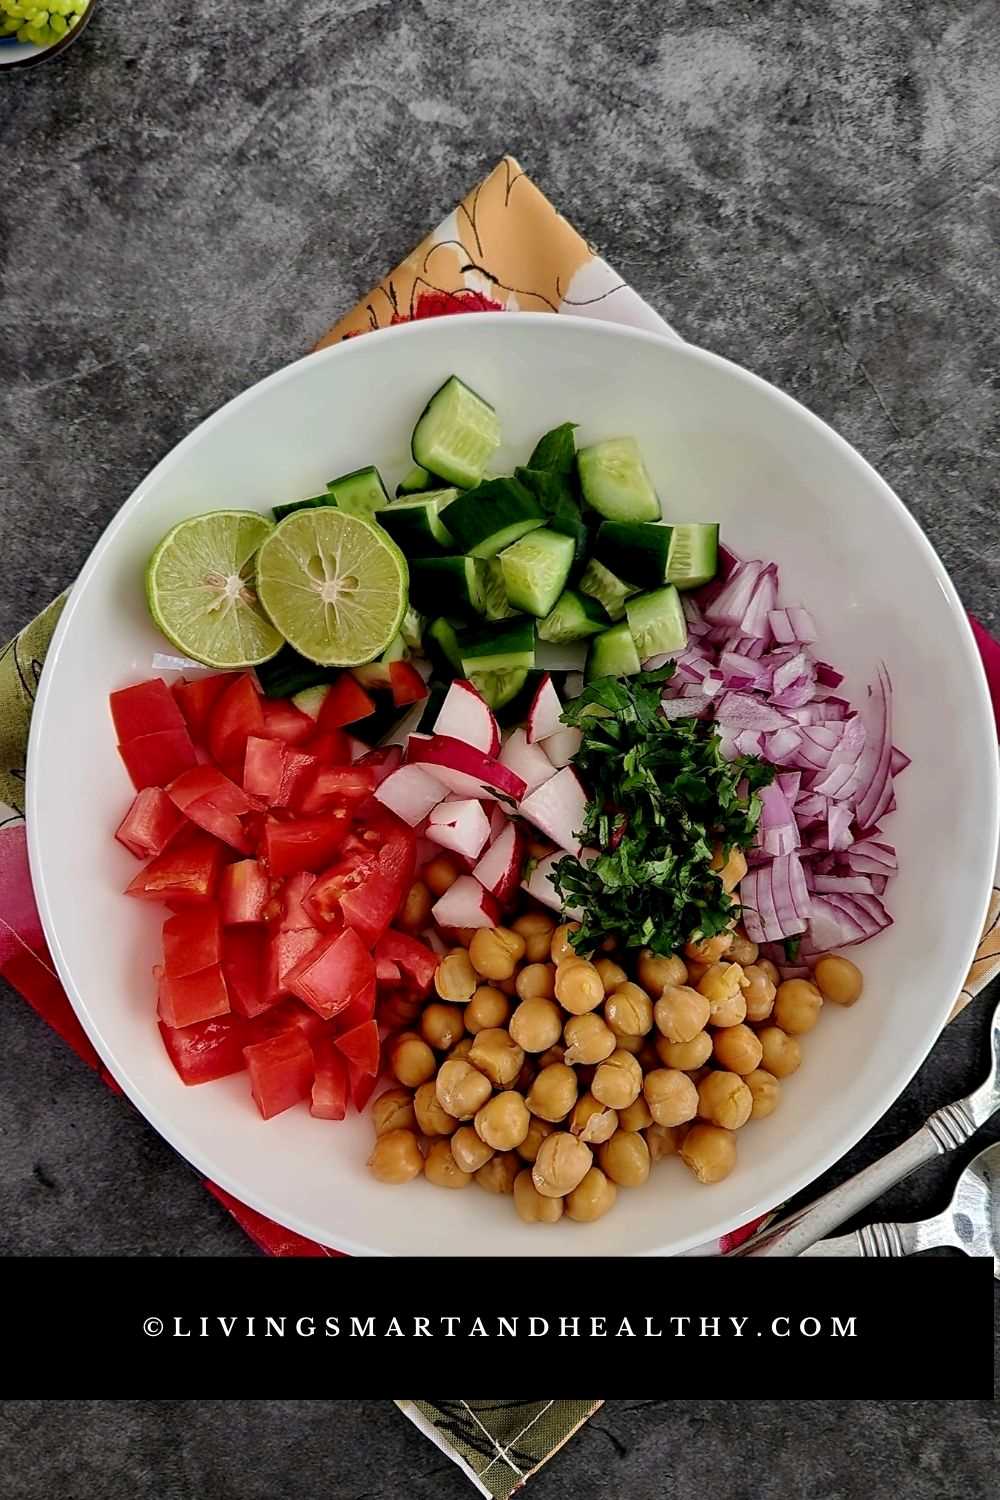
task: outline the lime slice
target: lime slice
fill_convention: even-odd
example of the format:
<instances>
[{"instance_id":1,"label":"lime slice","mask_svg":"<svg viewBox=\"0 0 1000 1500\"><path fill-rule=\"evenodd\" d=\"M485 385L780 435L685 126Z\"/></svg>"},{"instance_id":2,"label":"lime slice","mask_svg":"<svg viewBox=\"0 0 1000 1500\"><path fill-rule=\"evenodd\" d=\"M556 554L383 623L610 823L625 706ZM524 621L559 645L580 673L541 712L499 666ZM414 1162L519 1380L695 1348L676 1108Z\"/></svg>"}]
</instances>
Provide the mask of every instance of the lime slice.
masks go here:
<instances>
[{"instance_id":1,"label":"lime slice","mask_svg":"<svg viewBox=\"0 0 1000 1500\"><path fill-rule=\"evenodd\" d=\"M527 669L519 668L512 668L471 674L470 680L491 709L495 712L510 703L522 689L527 677Z\"/></svg>"},{"instance_id":2,"label":"lime slice","mask_svg":"<svg viewBox=\"0 0 1000 1500\"><path fill-rule=\"evenodd\" d=\"M287 641L303 656L321 665L354 666L366 663L383 652L399 631L407 604L408 569L403 554L380 526L331 507L296 511L277 526L261 547L257 562L257 584L262 605Z\"/></svg>"},{"instance_id":3,"label":"lime slice","mask_svg":"<svg viewBox=\"0 0 1000 1500\"><path fill-rule=\"evenodd\" d=\"M147 603L154 622L168 640L187 656L206 665L226 669L250 666L267 661L278 652L284 641L262 610L255 589L255 561L259 547L273 529L272 522L252 511L220 510L182 521L164 537L150 559L146 573Z\"/></svg>"}]
</instances>

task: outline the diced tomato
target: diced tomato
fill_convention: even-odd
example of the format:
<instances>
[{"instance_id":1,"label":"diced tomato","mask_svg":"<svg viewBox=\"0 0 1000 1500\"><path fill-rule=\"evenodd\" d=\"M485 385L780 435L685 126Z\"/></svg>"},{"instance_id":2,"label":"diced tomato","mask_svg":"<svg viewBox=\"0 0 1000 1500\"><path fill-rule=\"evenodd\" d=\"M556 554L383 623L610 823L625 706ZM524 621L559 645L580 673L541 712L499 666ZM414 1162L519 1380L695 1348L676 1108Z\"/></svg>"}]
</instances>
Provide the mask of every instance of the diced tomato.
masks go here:
<instances>
[{"instance_id":1,"label":"diced tomato","mask_svg":"<svg viewBox=\"0 0 1000 1500\"><path fill-rule=\"evenodd\" d=\"M219 909L212 903L172 915L163 925L163 973L170 978L180 978L219 965L222 955Z\"/></svg>"},{"instance_id":2,"label":"diced tomato","mask_svg":"<svg viewBox=\"0 0 1000 1500\"><path fill-rule=\"evenodd\" d=\"M222 968L230 999L231 1010L248 1021L267 1011L274 1003L267 995L265 990L268 936L262 927L243 927L223 929L221 940Z\"/></svg>"},{"instance_id":3,"label":"diced tomato","mask_svg":"<svg viewBox=\"0 0 1000 1500\"><path fill-rule=\"evenodd\" d=\"M321 813L334 806L356 807L371 795L377 784L375 768L358 766L332 766L319 769L298 801L298 811L304 815L311 815Z\"/></svg>"},{"instance_id":4,"label":"diced tomato","mask_svg":"<svg viewBox=\"0 0 1000 1500\"><path fill-rule=\"evenodd\" d=\"M126 894L142 900L161 901L187 906L203 904L214 898L222 866L224 849L217 840L199 830L189 834L179 835L163 853L157 856L137 874L126 889Z\"/></svg>"},{"instance_id":5,"label":"diced tomato","mask_svg":"<svg viewBox=\"0 0 1000 1500\"><path fill-rule=\"evenodd\" d=\"M242 852L250 852L253 844L239 819L251 810L252 805L244 790L214 766L199 764L175 779L167 788L168 795L189 820Z\"/></svg>"},{"instance_id":6,"label":"diced tomato","mask_svg":"<svg viewBox=\"0 0 1000 1500\"><path fill-rule=\"evenodd\" d=\"M244 1070L247 1064L242 1050L247 1041L246 1024L236 1015L227 1015L183 1027L169 1027L161 1021L159 1025L165 1048L179 1076L186 1085L195 1085L216 1080Z\"/></svg>"},{"instance_id":7,"label":"diced tomato","mask_svg":"<svg viewBox=\"0 0 1000 1500\"><path fill-rule=\"evenodd\" d=\"M350 889L341 896L340 907L346 924L355 929L368 947L373 947L385 932L396 915L413 881L416 861L416 839L413 830L389 813L383 811L371 817L362 837L376 842L378 849L377 864L362 885Z\"/></svg>"},{"instance_id":8,"label":"diced tomato","mask_svg":"<svg viewBox=\"0 0 1000 1500\"><path fill-rule=\"evenodd\" d=\"M375 948L376 963L392 961L402 970L414 991L421 997L427 994L432 984L439 962L438 956L428 946L409 935L390 929L379 940Z\"/></svg>"},{"instance_id":9,"label":"diced tomato","mask_svg":"<svg viewBox=\"0 0 1000 1500\"><path fill-rule=\"evenodd\" d=\"M309 872L302 872L288 878L281 890L281 914L279 926L282 931L309 930L314 932L318 931L317 923L304 902L317 877Z\"/></svg>"},{"instance_id":10,"label":"diced tomato","mask_svg":"<svg viewBox=\"0 0 1000 1500\"><path fill-rule=\"evenodd\" d=\"M205 740L210 712L222 692L233 679L230 673L221 673L188 681L180 680L174 683L171 690L193 738L201 743Z\"/></svg>"},{"instance_id":11,"label":"diced tomato","mask_svg":"<svg viewBox=\"0 0 1000 1500\"><path fill-rule=\"evenodd\" d=\"M402 973L397 963L393 960L380 955L376 946L375 958L376 962L376 980L379 985L399 985L402 981Z\"/></svg>"},{"instance_id":12,"label":"diced tomato","mask_svg":"<svg viewBox=\"0 0 1000 1500\"><path fill-rule=\"evenodd\" d=\"M118 742L123 744L140 737L144 737L157 733L186 729L183 717L165 681L159 678L154 678L110 694L109 704Z\"/></svg>"},{"instance_id":13,"label":"diced tomato","mask_svg":"<svg viewBox=\"0 0 1000 1500\"><path fill-rule=\"evenodd\" d=\"M160 731L134 738L118 745L119 753L135 788L139 790L152 786L163 787L184 771L195 765L196 757L194 745L186 728L182 724L180 728Z\"/></svg>"},{"instance_id":14,"label":"diced tomato","mask_svg":"<svg viewBox=\"0 0 1000 1500\"><path fill-rule=\"evenodd\" d=\"M312 1050L306 1036L295 1028L244 1047L244 1054L250 1075L252 1095L263 1118L268 1120L310 1095L315 1071Z\"/></svg>"},{"instance_id":15,"label":"diced tomato","mask_svg":"<svg viewBox=\"0 0 1000 1500\"><path fill-rule=\"evenodd\" d=\"M276 805L285 806L297 806L302 793L309 785L320 766L320 761L312 754L299 749L288 748L285 754L283 779Z\"/></svg>"},{"instance_id":16,"label":"diced tomato","mask_svg":"<svg viewBox=\"0 0 1000 1500\"><path fill-rule=\"evenodd\" d=\"M389 663L389 673L393 702L395 706L402 707L419 701L428 696L428 689L423 679L410 662L402 660Z\"/></svg>"},{"instance_id":17,"label":"diced tomato","mask_svg":"<svg viewBox=\"0 0 1000 1500\"><path fill-rule=\"evenodd\" d=\"M349 1062L348 1067L353 1104L358 1113L362 1113L367 1105L376 1086L378 1080L376 1075L372 1075L354 1067Z\"/></svg>"},{"instance_id":18,"label":"diced tomato","mask_svg":"<svg viewBox=\"0 0 1000 1500\"><path fill-rule=\"evenodd\" d=\"M362 887L375 870L377 863L377 849L363 848L352 848L334 865L318 877L304 899L304 905L314 922L323 925L339 925L343 918L341 902L346 894Z\"/></svg>"},{"instance_id":19,"label":"diced tomato","mask_svg":"<svg viewBox=\"0 0 1000 1500\"><path fill-rule=\"evenodd\" d=\"M243 777L243 786L246 792L261 799L269 806L280 804L285 775L287 750L284 742L278 738L266 738L250 735L246 743Z\"/></svg>"},{"instance_id":20,"label":"diced tomato","mask_svg":"<svg viewBox=\"0 0 1000 1500\"><path fill-rule=\"evenodd\" d=\"M322 766L345 766L351 763L351 745L350 736L342 729L335 729L317 734L303 746Z\"/></svg>"},{"instance_id":21,"label":"diced tomato","mask_svg":"<svg viewBox=\"0 0 1000 1500\"><path fill-rule=\"evenodd\" d=\"M138 792L114 836L137 857L147 859L162 852L186 820L160 787L147 787Z\"/></svg>"},{"instance_id":22,"label":"diced tomato","mask_svg":"<svg viewBox=\"0 0 1000 1500\"><path fill-rule=\"evenodd\" d=\"M308 954L287 976L288 988L326 1020L345 1009L375 976L374 962L357 935L348 928L321 942L314 952Z\"/></svg>"},{"instance_id":23,"label":"diced tomato","mask_svg":"<svg viewBox=\"0 0 1000 1500\"><path fill-rule=\"evenodd\" d=\"M208 723L208 748L214 761L220 765L241 764L244 758L246 742L250 735L260 736L264 721L260 697L250 676L243 674L233 678L212 707Z\"/></svg>"},{"instance_id":24,"label":"diced tomato","mask_svg":"<svg viewBox=\"0 0 1000 1500\"><path fill-rule=\"evenodd\" d=\"M339 1013L335 1023L339 1032L346 1032L374 1018L377 996L377 988L375 980L371 980L354 997L344 1011Z\"/></svg>"},{"instance_id":25,"label":"diced tomato","mask_svg":"<svg viewBox=\"0 0 1000 1500\"><path fill-rule=\"evenodd\" d=\"M159 1019L167 1026L181 1027L229 1013L231 1006L221 966L217 964L181 977L171 977L165 974L159 979L158 1008Z\"/></svg>"},{"instance_id":26,"label":"diced tomato","mask_svg":"<svg viewBox=\"0 0 1000 1500\"><path fill-rule=\"evenodd\" d=\"M267 819L264 830L264 857L273 878L309 870L318 870L328 864L344 840L350 828L350 813L344 809L335 809L321 817L280 822L272 817Z\"/></svg>"},{"instance_id":27,"label":"diced tomato","mask_svg":"<svg viewBox=\"0 0 1000 1500\"><path fill-rule=\"evenodd\" d=\"M350 672L344 671L336 678L325 696L318 715L317 726L320 732L341 728L373 713L376 706L374 701Z\"/></svg>"},{"instance_id":28,"label":"diced tomato","mask_svg":"<svg viewBox=\"0 0 1000 1500\"><path fill-rule=\"evenodd\" d=\"M315 1066L315 1076L312 1088L310 1112L314 1117L332 1120L342 1120L346 1117L349 1083L348 1064L329 1037L322 1037L313 1043Z\"/></svg>"},{"instance_id":29,"label":"diced tomato","mask_svg":"<svg viewBox=\"0 0 1000 1500\"><path fill-rule=\"evenodd\" d=\"M376 1076L379 1069L380 1048L378 1028L374 1020L369 1019L347 1031L341 1033L335 1039L336 1046L347 1059L360 1071Z\"/></svg>"},{"instance_id":30,"label":"diced tomato","mask_svg":"<svg viewBox=\"0 0 1000 1500\"><path fill-rule=\"evenodd\" d=\"M330 1024L313 1010L296 999L291 997L281 1001L262 1023L268 1034L280 1029L286 1030L295 1028L302 1032L312 1044L330 1034Z\"/></svg>"},{"instance_id":31,"label":"diced tomato","mask_svg":"<svg viewBox=\"0 0 1000 1500\"><path fill-rule=\"evenodd\" d=\"M422 1009L422 1002L399 990L379 998L378 1006L378 1017L380 1024L390 1031L395 1031L410 1028Z\"/></svg>"},{"instance_id":32,"label":"diced tomato","mask_svg":"<svg viewBox=\"0 0 1000 1500\"><path fill-rule=\"evenodd\" d=\"M299 744L312 736L315 730L315 721L297 708L290 700L264 698L261 703L264 721L263 738L278 739L289 745Z\"/></svg>"},{"instance_id":33,"label":"diced tomato","mask_svg":"<svg viewBox=\"0 0 1000 1500\"><path fill-rule=\"evenodd\" d=\"M270 1003L290 994L287 977L298 965L321 941L320 935L314 927L300 929L280 930L271 936L268 944L264 994Z\"/></svg>"},{"instance_id":34,"label":"diced tomato","mask_svg":"<svg viewBox=\"0 0 1000 1500\"><path fill-rule=\"evenodd\" d=\"M270 883L262 865L257 860L247 859L227 865L222 872L219 896L222 925L227 926L250 923L260 923L265 920L266 910L271 899Z\"/></svg>"}]
</instances>

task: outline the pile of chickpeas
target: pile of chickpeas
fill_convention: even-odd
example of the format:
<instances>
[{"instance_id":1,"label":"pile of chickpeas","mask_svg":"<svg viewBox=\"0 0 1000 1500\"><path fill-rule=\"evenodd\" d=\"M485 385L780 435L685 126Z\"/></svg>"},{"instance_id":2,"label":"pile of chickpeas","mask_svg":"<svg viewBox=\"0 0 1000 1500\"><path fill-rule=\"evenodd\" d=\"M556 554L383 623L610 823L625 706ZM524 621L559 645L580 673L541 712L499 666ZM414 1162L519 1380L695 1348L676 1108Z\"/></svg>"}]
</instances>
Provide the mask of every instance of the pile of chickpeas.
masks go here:
<instances>
[{"instance_id":1,"label":"pile of chickpeas","mask_svg":"<svg viewBox=\"0 0 1000 1500\"><path fill-rule=\"evenodd\" d=\"M570 941L578 923L558 923L548 912L532 905L504 926L463 931L437 967L434 1000L390 1000L388 1021L403 1028L390 1042L389 1065L396 1082L371 1107L377 1139L368 1166L379 1182L399 1185L422 1175L436 1186L512 1195L517 1212L526 1223L593 1222L613 1208L619 1188L641 1187L655 1162L676 1154L701 1183L726 1179L736 1164L738 1131L752 1120L770 1117L780 1102L781 1081L800 1068L801 1038L815 1027L825 1001L850 1007L862 993L862 973L849 959L831 953L819 959L811 977L784 980L739 927L686 945L683 955L659 956L647 949L620 954L611 940L592 959L578 954ZM431 904L462 872L452 857L443 854L426 865L402 909L401 924L414 933L427 928Z\"/></svg>"}]
</instances>

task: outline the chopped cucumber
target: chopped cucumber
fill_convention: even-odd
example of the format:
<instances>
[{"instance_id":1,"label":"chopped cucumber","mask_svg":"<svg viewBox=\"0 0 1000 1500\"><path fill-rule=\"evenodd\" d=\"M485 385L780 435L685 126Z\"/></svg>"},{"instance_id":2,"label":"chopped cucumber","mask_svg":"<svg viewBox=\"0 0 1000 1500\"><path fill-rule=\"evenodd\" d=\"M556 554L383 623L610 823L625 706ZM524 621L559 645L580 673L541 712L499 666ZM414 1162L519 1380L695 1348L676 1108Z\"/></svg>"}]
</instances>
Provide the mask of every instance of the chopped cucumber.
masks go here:
<instances>
[{"instance_id":1,"label":"chopped cucumber","mask_svg":"<svg viewBox=\"0 0 1000 1500\"><path fill-rule=\"evenodd\" d=\"M627 622L641 661L659 654L682 650L687 642L687 626L683 608L677 589L671 584L651 592L642 594L629 600L626 606Z\"/></svg>"},{"instance_id":2,"label":"chopped cucumber","mask_svg":"<svg viewBox=\"0 0 1000 1500\"><path fill-rule=\"evenodd\" d=\"M495 623L464 638L461 643L461 659L463 672L470 677L474 674L519 669L529 669L534 666L535 650L534 622L521 615L511 620Z\"/></svg>"},{"instance_id":3,"label":"chopped cucumber","mask_svg":"<svg viewBox=\"0 0 1000 1500\"><path fill-rule=\"evenodd\" d=\"M419 465L413 465L396 487L396 497L436 489L438 485L438 480L425 469Z\"/></svg>"},{"instance_id":4,"label":"chopped cucumber","mask_svg":"<svg viewBox=\"0 0 1000 1500\"><path fill-rule=\"evenodd\" d=\"M482 562L476 558L440 556L410 559L410 600L417 609L429 614L443 606L466 617L481 615L485 612L485 570Z\"/></svg>"},{"instance_id":5,"label":"chopped cucumber","mask_svg":"<svg viewBox=\"0 0 1000 1500\"><path fill-rule=\"evenodd\" d=\"M256 668L257 676L265 695L269 697L289 697L318 684L329 684L338 674L340 669L315 664L302 656L290 646L286 645L272 658Z\"/></svg>"},{"instance_id":6,"label":"chopped cucumber","mask_svg":"<svg viewBox=\"0 0 1000 1500\"><path fill-rule=\"evenodd\" d=\"M571 537L543 527L526 535L502 552L499 557L508 599L513 606L541 619L549 613L564 588L573 562L575 547Z\"/></svg>"},{"instance_id":7,"label":"chopped cucumber","mask_svg":"<svg viewBox=\"0 0 1000 1500\"><path fill-rule=\"evenodd\" d=\"M291 701L295 707L315 720L330 689L329 683L315 685L292 695Z\"/></svg>"},{"instance_id":8,"label":"chopped cucumber","mask_svg":"<svg viewBox=\"0 0 1000 1500\"><path fill-rule=\"evenodd\" d=\"M469 679L492 710L496 712L518 699L530 672L526 668L514 668L496 671L470 673Z\"/></svg>"},{"instance_id":9,"label":"chopped cucumber","mask_svg":"<svg viewBox=\"0 0 1000 1500\"><path fill-rule=\"evenodd\" d=\"M411 442L412 455L416 464L454 485L470 487L479 483L488 460L500 441L499 423L494 409L459 379L453 375L432 396L414 429Z\"/></svg>"},{"instance_id":10,"label":"chopped cucumber","mask_svg":"<svg viewBox=\"0 0 1000 1500\"><path fill-rule=\"evenodd\" d=\"M522 680L515 694L499 705L492 705L502 728L507 728L516 726L525 722L539 684L544 674L541 669L534 667L530 669L514 669L517 675L521 676ZM512 678L515 673L509 673Z\"/></svg>"},{"instance_id":11,"label":"chopped cucumber","mask_svg":"<svg viewBox=\"0 0 1000 1500\"><path fill-rule=\"evenodd\" d=\"M718 567L718 547L719 523L682 523L671 527L671 538L666 575L666 580L682 590L689 590L703 586L715 577Z\"/></svg>"},{"instance_id":12,"label":"chopped cucumber","mask_svg":"<svg viewBox=\"0 0 1000 1500\"><path fill-rule=\"evenodd\" d=\"M599 525L593 545L593 556L620 579L641 589L657 588L666 581L668 559L671 543L671 529L667 526L644 522L605 521Z\"/></svg>"},{"instance_id":13,"label":"chopped cucumber","mask_svg":"<svg viewBox=\"0 0 1000 1500\"><path fill-rule=\"evenodd\" d=\"M527 488L514 478L499 478L483 482L451 502L448 514L448 528L460 550L474 557L485 558L492 557L530 531L545 525L544 511Z\"/></svg>"},{"instance_id":14,"label":"chopped cucumber","mask_svg":"<svg viewBox=\"0 0 1000 1500\"><path fill-rule=\"evenodd\" d=\"M528 467L534 470L545 470L558 474L569 475L573 472L576 454L575 443L573 435L577 423L565 422L544 434L536 444L530 457Z\"/></svg>"},{"instance_id":15,"label":"chopped cucumber","mask_svg":"<svg viewBox=\"0 0 1000 1500\"><path fill-rule=\"evenodd\" d=\"M446 684L434 683L429 686L428 696L423 700L421 716L416 726L416 732L421 733L431 734L448 690Z\"/></svg>"},{"instance_id":16,"label":"chopped cucumber","mask_svg":"<svg viewBox=\"0 0 1000 1500\"><path fill-rule=\"evenodd\" d=\"M549 529L571 537L574 543L574 565L584 563L588 544L589 532L567 476L549 471L518 467L514 475L534 496L546 516L545 524Z\"/></svg>"},{"instance_id":17,"label":"chopped cucumber","mask_svg":"<svg viewBox=\"0 0 1000 1500\"><path fill-rule=\"evenodd\" d=\"M610 625L611 620L603 606L596 598L568 589L563 592L550 612L538 625L538 636L540 640L556 644L582 640L598 633Z\"/></svg>"},{"instance_id":18,"label":"chopped cucumber","mask_svg":"<svg viewBox=\"0 0 1000 1500\"><path fill-rule=\"evenodd\" d=\"M374 466L367 466L327 482L327 489L338 509L366 520L389 504L389 497L378 471Z\"/></svg>"},{"instance_id":19,"label":"chopped cucumber","mask_svg":"<svg viewBox=\"0 0 1000 1500\"><path fill-rule=\"evenodd\" d=\"M438 617L428 627L425 634L425 646L428 654L445 676L450 677L462 672L462 656L459 635L455 626L448 618Z\"/></svg>"},{"instance_id":20,"label":"chopped cucumber","mask_svg":"<svg viewBox=\"0 0 1000 1500\"><path fill-rule=\"evenodd\" d=\"M594 598L600 602L612 620L621 620L625 613L625 601L638 590L616 576L598 560L591 558L577 584L579 591Z\"/></svg>"},{"instance_id":21,"label":"chopped cucumber","mask_svg":"<svg viewBox=\"0 0 1000 1500\"><path fill-rule=\"evenodd\" d=\"M329 492L298 501L273 506L272 511L275 521L280 521L286 516L296 511L307 508L313 508L330 505L335 503Z\"/></svg>"},{"instance_id":22,"label":"chopped cucumber","mask_svg":"<svg viewBox=\"0 0 1000 1500\"><path fill-rule=\"evenodd\" d=\"M635 439L630 436L605 440L580 450L577 455L578 472L584 498L589 505L607 519L627 521L659 520L661 513L660 504L644 465Z\"/></svg>"},{"instance_id":23,"label":"chopped cucumber","mask_svg":"<svg viewBox=\"0 0 1000 1500\"><path fill-rule=\"evenodd\" d=\"M509 618L519 612L513 608L508 596L501 563L499 557L486 560L484 567L485 618L492 621Z\"/></svg>"},{"instance_id":24,"label":"chopped cucumber","mask_svg":"<svg viewBox=\"0 0 1000 1500\"><path fill-rule=\"evenodd\" d=\"M450 549L455 543L441 516L441 512L457 498L459 491L454 488L436 490L417 495L409 495L393 501L378 513L378 521L404 551L411 555L422 555L438 548Z\"/></svg>"},{"instance_id":25,"label":"chopped cucumber","mask_svg":"<svg viewBox=\"0 0 1000 1500\"><path fill-rule=\"evenodd\" d=\"M641 661L627 623L623 622L593 637L588 654L585 675L588 682L600 677L635 675L641 671Z\"/></svg>"}]
</instances>

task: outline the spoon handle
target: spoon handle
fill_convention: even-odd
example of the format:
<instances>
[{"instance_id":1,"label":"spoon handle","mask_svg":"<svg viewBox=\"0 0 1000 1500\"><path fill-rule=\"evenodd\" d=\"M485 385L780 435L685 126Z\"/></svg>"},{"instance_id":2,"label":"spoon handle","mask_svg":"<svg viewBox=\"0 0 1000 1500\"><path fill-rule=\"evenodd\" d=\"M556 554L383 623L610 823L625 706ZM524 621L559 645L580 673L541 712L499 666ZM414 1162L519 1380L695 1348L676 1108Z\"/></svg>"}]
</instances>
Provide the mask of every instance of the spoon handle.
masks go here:
<instances>
[{"instance_id":1,"label":"spoon handle","mask_svg":"<svg viewBox=\"0 0 1000 1500\"><path fill-rule=\"evenodd\" d=\"M822 1240L814 1244L803 1252L803 1256L812 1257L891 1258L908 1256L924 1246L918 1246L913 1231L916 1226L908 1224L875 1223L844 1236Z\"/></svg>"}]
</instances>

